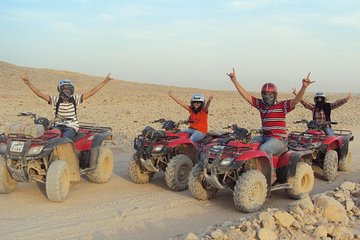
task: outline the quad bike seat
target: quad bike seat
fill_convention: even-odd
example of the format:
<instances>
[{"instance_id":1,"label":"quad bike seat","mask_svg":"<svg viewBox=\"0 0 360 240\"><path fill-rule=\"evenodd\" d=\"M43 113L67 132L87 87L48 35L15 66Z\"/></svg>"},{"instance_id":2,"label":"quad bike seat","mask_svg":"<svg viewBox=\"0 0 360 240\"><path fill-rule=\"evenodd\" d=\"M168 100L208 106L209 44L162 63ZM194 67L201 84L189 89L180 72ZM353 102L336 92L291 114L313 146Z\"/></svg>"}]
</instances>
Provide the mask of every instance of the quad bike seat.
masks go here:
<instances>
[{"instance_id":1,"label":"quad bike seat","mask_svg":"<svg viewBox=\"0 0 360 240\"><path fill-rule=\"evenodd\" d=\"M166 135L165 131L161 130L156 130L153 128L149 126L147 126L147 128L146 126L142 132L142 136L143 136L150 139L161 138L167 137L166 136Z\"/></svg>"}]
</instances>

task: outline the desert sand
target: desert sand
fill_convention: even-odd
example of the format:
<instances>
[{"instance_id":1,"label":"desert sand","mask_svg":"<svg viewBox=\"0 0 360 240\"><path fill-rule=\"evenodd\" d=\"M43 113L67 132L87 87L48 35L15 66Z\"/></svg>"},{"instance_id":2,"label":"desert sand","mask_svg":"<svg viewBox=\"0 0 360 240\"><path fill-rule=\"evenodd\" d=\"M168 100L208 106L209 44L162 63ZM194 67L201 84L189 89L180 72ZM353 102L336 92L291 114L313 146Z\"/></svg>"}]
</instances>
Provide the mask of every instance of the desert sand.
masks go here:
<instances>
[{"instance_id":1,"label":"desert sand","mask_svg":"<svg viewBox=\"0 0 360 240\"><path fill-rule=\"evenodd\" d=\"M114 143L111 147L114 155L115 166L112 178L107 184L92 184L84 179L79 183L71 186L68 199L62 203L53 203L47 200L43 184L20 184L17 190L10 194L0 195L0 239L175 239L184 239L189 232L198 233L208 226L226 221L235 221L248 215L238 212L232 203L232 195L229 191L220 192L216 199L203 202L195 200L188 191L180 192L172 192L165 185L162 174L156 175L150 184L138 185L131 182L127 174L127 165L133 152L132 140L145 126L160 127L150 121L160 118L171 119L175 121L187 119L188 113L167 96L168 89L172 89L173 93L186 102L193 93L200 92L207 96L211 93L215 96L209 110L209 129L218 130L235 123L248 129L260 127L260 119L257 110L249 106L236 91L215 91L187 88L183 88L137 83L114 79L96 94L77 108L80 122L90 122L112 127L114 136ZM74 80L76 94L88 91L103 79L107 74L102 77L89 76L84 74L58 70L28 68L0 62L0 82L3 90L0 92L1 132L7 124L18 122L30 122L30 119L16 116L20 112L30 111L49 118L53 118L52 107L33 93L20 79L22 73L27 72L31 82L43 92L52 95L57 95L56 85L59 79L70 78ZM352 130L356 140L351 143L353 160L351 173L341 172L334 182L329 183L317 178L313 193L320 193L334 188L345 180L359 182L360 166L360 143L357 138L360 133L360 104L359 89L354 89L353 97L346 105L332 112L332 119L340 124L335 128ZM300 104L287 117L289 131L305 129L305 126L291 124L295 120L311 118L311 112L305 109ZM291 202L282 191L278 191L265 203L264 208L271 207L285 208ZM346 97L347 93L342 94L329 94L329 100L333 101L339 98ZM292 98L290 93L279 93L279 99ZM312 101L312 93L307 93L305 99ZM218 81L229 81L224 72L224 78Z\"/></svg>"}]
</instances>

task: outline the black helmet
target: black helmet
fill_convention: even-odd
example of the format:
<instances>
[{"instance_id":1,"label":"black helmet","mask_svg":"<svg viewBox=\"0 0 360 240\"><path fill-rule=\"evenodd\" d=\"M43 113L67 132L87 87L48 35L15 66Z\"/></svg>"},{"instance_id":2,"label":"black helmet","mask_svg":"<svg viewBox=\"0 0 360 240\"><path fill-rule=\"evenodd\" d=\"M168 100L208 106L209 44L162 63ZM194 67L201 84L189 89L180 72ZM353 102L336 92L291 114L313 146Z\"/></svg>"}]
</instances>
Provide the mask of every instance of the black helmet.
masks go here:
<instances>
[{"instance_id":1,"label":"black helmet","mask_svg":"<svg viewBox=\"0 0 360 240\"><path fill-rule=\"evenodd\" d=\"M39 124L43 125L44 129L48 129L48 128L50 125L50 121L46 118L41 117L39 118L35 121L35 124Z\"/></svg>"},{"instance_id":2,"label":"black helmet","mask_svg":"<svg viewBox=\"0 0 360 240\"><path fill-rule=\"evenodd\" d=\"M162 128L166 130L166 131L175 129L175 125L176 125L174 121L170 120L166 120L168 121L165 121L162 127Z\"/></svg>"}]
</instances>

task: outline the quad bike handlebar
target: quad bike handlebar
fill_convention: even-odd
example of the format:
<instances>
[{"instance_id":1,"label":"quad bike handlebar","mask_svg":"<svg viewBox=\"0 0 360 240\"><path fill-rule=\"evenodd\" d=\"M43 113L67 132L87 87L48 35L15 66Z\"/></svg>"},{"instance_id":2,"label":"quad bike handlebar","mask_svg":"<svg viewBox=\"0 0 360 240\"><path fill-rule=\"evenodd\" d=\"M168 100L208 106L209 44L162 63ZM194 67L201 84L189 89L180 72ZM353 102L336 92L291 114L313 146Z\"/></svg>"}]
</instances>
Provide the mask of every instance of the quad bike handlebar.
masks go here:
<instances>
[{"instance_id":1,"label":"quad bike handlebar","mask_svg":"<svg viewBox=\"0 0 360 240\"><path fill-rule=\"evenodd\" d=\"M318 122L313 120L309 121L305 119L301 119L293 122L295 124L297 124L301 123L302 124L306 124L309 129L319 129L319 130L324 128L328 126L329 125L335 125L339 123L332 121L324 121Z\"/></svg>"}]
</instances>

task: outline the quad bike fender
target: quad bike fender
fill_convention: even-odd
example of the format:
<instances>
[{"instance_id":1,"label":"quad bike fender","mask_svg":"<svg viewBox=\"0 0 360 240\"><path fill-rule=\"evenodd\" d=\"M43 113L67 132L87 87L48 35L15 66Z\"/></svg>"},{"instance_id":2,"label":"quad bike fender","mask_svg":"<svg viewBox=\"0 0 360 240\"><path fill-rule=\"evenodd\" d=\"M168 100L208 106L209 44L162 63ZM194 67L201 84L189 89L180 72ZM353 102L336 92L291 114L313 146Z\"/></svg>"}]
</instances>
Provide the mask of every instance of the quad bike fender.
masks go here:
<instances>
[{"instance_id":1,"label":"quad bike fender","mask_svg":"<svg viewBox=\"0 0 360 240\"><path fill-rule=\"evenodd\" d=\"M353 137L350 133L349 135L344 136L344 138L341 145L338 153L339 157L339 159L340 159L347 156L349 149L349 145L351 140L352 142L354 138Z\"/></svg>"},{"instance_id":2,"label":"quad bike fender","mask_svg":"<svg viewBox=\"0 0 360 240\"><path fill-rule=\"evenodd\" d=\"M71 140L68 142L64 142L66 143L55 145L50 157L49 161L49 165L50 164L55 161L61 160L67 162L68 168L69 166L70 181L80 181L80 174L79 163L77 153L74 145L72 141Z\"/></svg>"},{"instance_id":3,"label":"quad bike fender","mask_svg":"<svg viewBox=\"0 0 360 240\"><path fill-rule=\"evenodd\" d=\"M46 145L42 151L36 158L40 158L47 157L51 155L53 151L56 147L64 144L73 143L70 139L66 138L55 138L50 140L49 141L47 145Z\"/></svg>"},{"instance_id":4,"label":"quad bike fender","mask_svg":"<svg viewBox=\"0 0 360 240\"><path fill-rule=\"evenodd\" d=\"M281 165L278 165L279 168L288 166L287 167L287 171L285 173L287 174L286 178L288 179L295 176L297 166L298 162L302 161L305 162L311 162L313 151L309 150L303 151L292 151L290 150L285 153L279 157L279 164Z\"/></svg>"},{"instance_id":5,"label":"quad bike fender","mask_svg":"<svg viewBox=\"0 0 360 240\"><path fill-rule=\"evenodd\" d=\"M102 132L104 133L99 133L94 135L94 137L91 148L90 161L90 168L94 168L96 167L100 148L103 143L105 139L109 139L112 137L112 133L110 132Z\"/></svg>"},{"instance_id":6,"label":"quad bike fender","mask_svg":"<svg viewBox=\"0 0 360 240\"><path fill-rule=\"evenodd\" d=\"M325 151L337 149L340 147L340 142L337 136L333 136L326 138L323 143L323 146L326 146L326 149L324 149Z\"/></svg>"}]
</instances>

